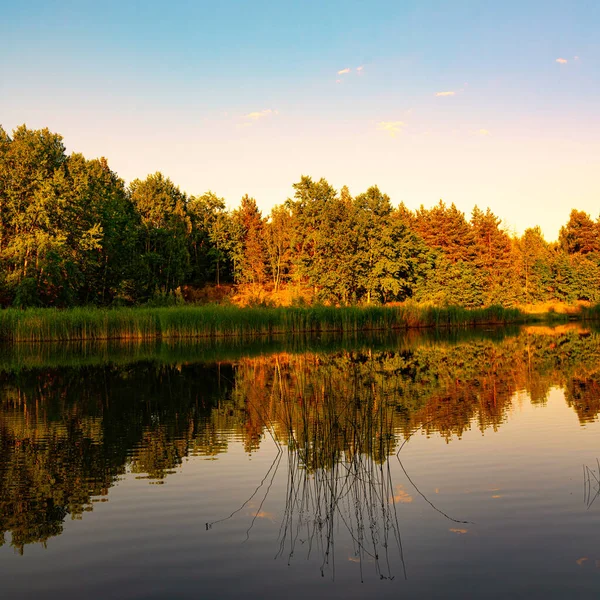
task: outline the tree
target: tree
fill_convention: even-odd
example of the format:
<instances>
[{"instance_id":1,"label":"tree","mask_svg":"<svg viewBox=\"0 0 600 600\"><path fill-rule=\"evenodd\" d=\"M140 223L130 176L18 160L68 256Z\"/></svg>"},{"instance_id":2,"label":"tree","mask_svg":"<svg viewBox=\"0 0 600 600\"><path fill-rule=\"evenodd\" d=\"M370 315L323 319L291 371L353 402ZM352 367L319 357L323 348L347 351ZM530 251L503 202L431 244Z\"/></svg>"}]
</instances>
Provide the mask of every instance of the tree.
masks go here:
<instances>
[{"instance_id":1,"label":"tree","mask_svg":"<svg viewBox=\"0 0 600 600\"><path fill-rule=\"evenodd\" d=\"M560 229L559 238L559 242L562 248L569 254L586 254L600 251L600 225L594 222L586 212L573 209L570 214L570 218L566 225Z\"/></svg>"},{"instance_id":2,"label":"tree","mask_svg":"<svg viewBox=\"0 0 600 600\"><path fill-rule=\"evenodd\" d=\"M282 281L290 276L291 270L291 255L292 216L289 206L283 205L273 207L264 228L266 251L270 275L276 292L278 290Z\"/></svg>"},{"instance_id":3,"label":"tree","mask_svg":"<svg viewBox=\"0 0 600 600\"><path fill-rule=\"evenodd\" d=\"M513 251L510 237L500 226L501 220L493 214L489 208L484 212L476 206L473 210L471 220L474 256L473 263L483 278L486 294L485 304L513 304L516 300L517 288L512 267L514 260Z\"/></svg>"},{"instance_id":4,"label":"tree","mask_svg":"<svg viewBox=\"0 0 600 600\"><path fill-rule=\"evenodd\" d=\"M348 192L340 197L324 178L315 183L310 177L302 176L300 181L293 186L295 190L294 200L289 200L288 205L292 215L292 238L293 260L296 277L314 287L315 295L321 299L346 303L350 299L353 285L350 265L353 251L353 241L350 234L352 229L350 220L352 207Z\"/></svg>"},{"instance_id":5,"label":"tree","mask_svg":"<svg viewBox=\"0 0 600 600\"><path fill-rule=\"evenodd\" d=\"M110 168L104 158L88 161L81 154L72 154L67 163L74 203L77 209L74 215L73 242L94 238L97 233L98 245L78 243L76 262L82 278L78 301L84 304L91 302L99 304L108 304L116 298L135 300L135 283L140 219L127 195L124 183Z\"/></svg>"},{"instance_id":6,"label":"tree","mask_svg":"<svg viewBox=\"0 0 600 600\"><path fill-rule=\"evenodd\" d=\"M451 305L472 308L481 307L486 301L486 288L484 279L481 274L472 263L462 261L452 262L440 251L435 251L430 254L430 259L423 276L417 281L414 296L417 301L440 306L447 306Z\"/></svg>"},{"instance_id":7,"label":"tree","mask_svg":"<svg viewBox=\"0 0 600 600\"><path fill-rule=\"evenodd\" d=\"M265 281L266 273L266 252L264 234L264 222L255 200L246 195L241 199L240 207L233 212L233 219L236 225L238 235L234 245L235 267L234 273L236 282L241 283L261 284Z\"/></svg>"},{"instance_id":8,"label":"tree","mask_svg":"<svg viewBox=\"0 0 600 600\"><path fill-rule=\"evenodd\" d=\"M405 220L405 211L401 209L394 211L388 196L380 191L377 186L373 186L364 193L357 196L354 202L354 224L356 239L356 249L354 253L354 264L359 295L364 296L369 304L374 298L380 301L401 300L411 296L427 252L424 244L409 228Z\"/></svg>"},{"instance_id":9,"label":"tree","mask_svg":"<svg viewBox=\"0 0 600 600\"><path fill-rule=\"evenodd\" d=\"M130 184L129 195L141 218L142 228L140 237L141 241L143 273L139 280L147 298L158 292L167 294L173 291L184 282L189 263L189 256L187 238L192 227L186 209L187 198L171 180L160 173L150 175L143 181L136 179Z\"/></svg>"},{"instance_id":10,"label":"tree","mask_svg":"<svg viewBox=\"0 0 600 600\"><path fill-rule=\"evenodd\" d=\"M195 285L203 285L213 280L218 285L223 277L223 269L227 273L227 260L223 246L224 241L220 232L226 218L226 212L225 201L209 190L203 195L196 197L191 197L187 207L189 216L191 220L191 232L189 238L189 249L191 264L189 282Z\"/></svg>"},{"instance_id":11,"label":"tree","mask_svg":"<svg viewBox=\"0 0 600 600\"><path fill-rule=\"evenodd\" d=\"M515 252L519 259L515 266L518 270L523 299L526 303L546 301L551 272L550 265L550 249L542 234L541 227L537 226L526 230L520 239L515 240Z\"/></svg>"},{"instance_id":12,"label":"tree","mask_svg":"<svg viewBox=\"0 0 600 600\"><path fill-rule=\"evenodd\" d=\"M61 135L51 133L48 129L30 130L23 124L14 131L12 139L1 129L0 134L0 260L5 280L6 301L16 300L20 304L36 304L45 301L39 296L40 286L40 258L52 261L59 252L64 240L62 234L52 229L61 206L56 204L56 193L66 175L63 166L67 158Z\"/></svg>"},{"instance_id":13,"label":"tree","mask_svg":"<svg viewBox=\"0 0 600 600\"><path fill-rule=\"evenodd\" d=\"M448 208L441 199L438 204L427 210L422 205L415 215L413 225L414 229L430 248L442 251L450 262L467 261L473 259L473 233L470 225L465 218L464 213L460 212L453 203Z\"/></svg>"}]
</instances>

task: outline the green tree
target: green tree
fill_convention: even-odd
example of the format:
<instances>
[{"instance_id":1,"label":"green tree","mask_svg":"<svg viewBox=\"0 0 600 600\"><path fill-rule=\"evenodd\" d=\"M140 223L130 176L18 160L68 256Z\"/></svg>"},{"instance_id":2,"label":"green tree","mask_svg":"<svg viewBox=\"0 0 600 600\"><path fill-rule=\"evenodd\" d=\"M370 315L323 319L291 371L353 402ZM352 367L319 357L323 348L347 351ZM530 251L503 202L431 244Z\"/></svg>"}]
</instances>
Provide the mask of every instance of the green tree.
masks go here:
<instances>
[{"instance_id":1,"label":"green tree","mask_svg":"<svg viewBox=\"0 0 600 600\"><path fill-rule=\"evenodd\" d=\"M226 215L226 208L225 201L209 190L203 195L190 198L187 208L191 221L191 232L189 236L189 250L191 262L191 270L189 282L195 285L203 285L211 281L219 284L222 277L223 268L226 264L226 258L222 244L222 237L219 233Z\"/></svg>"},{"instance_id":2,"label":"green tree","mask_svg":"<svg viewBox=\"0 0 600 600\"><path fill-rule=\"evenodd\" d=\"M440 251L435 251L431 254L427 270L417 283L414 296L417 301L439 306L446 306L453 305L474 308L484 305L486 298L486 285L480 271L471 263L462 261L452 262Z\"/></svg>"},{"instance_id":3,"label":"green tree","mask_svg":"<svg viewBox=\"0 0 600 600\"><path fill-rule=\"evenodd\" d=\"M352 207L351 199L347 191L340 197L324 178L316 182L307 176L302 176L300 181L293 186L295 190L294 200L287 201L291 211L293 227L292 240L294 272L297 277L314 288L315 294L319 299L347 303L351 298L353 285L351 263L351 258L354 251L354 241L350 235Z\"/></svg>"},{"instance_id":4,"label":"green tree","mask_svg":"<svg viewBox=\"0 0 600 600\"><path fill-rule=\"evenodd\" d=\"M140 227L140 219L127 195L123 181L110 169L105 158L87 161L81 154L73 154L67 161L74 201L77 208L73 230L74 241L89 239L95 231L99 234L98 244L78 244L76 259L78 269L82 277L78 301L82 303L108 304L116 298L135 300L135 282L137 263L138 236Z\"/></svg>"},{"instance_id":5,"label":"green tree","mask_svg":"<svg viewBox=\"0 0 600 600\"><path fill-rule=\"evenodd\" d=\"M149 175L144 181L137 179L130 184L129 191L130 197L141 219L142 228L140 235L142 254L143 273L140 277L140 283L147 298L156 292L168 294L184 283L189 264L188 237L192 226L186 208L187 198L171 180L160 173Z\"/></svg>"},{"instance_id":6,"label":"green tree","mask_svg":"<svg viewBox=\"0 0 600 600\"><path fill-rule=\"evenodd\" d=\"M403 300L413 295L418 278L423 274L423 266L426 262L427 249L421 239L411 231L405 220L405 211L401 209L394 211L388 196L380 191L377 186L373 186L364 193L357 196L354 202L354 229L356 237L356 247L353 255L358 289L360 297L364 297L368 303L375 299L379 301Z\"/></svg>"},{"instance_id":7,"label":"green tree","mask_svg":"<svg viewBox=\"0 0 600 600\"><path fill-rule=\"evenodd\" d=\"M471 220L474 256L473 263L481 275L486 291L485 304L512 304L517 300L518 288L514 271L512 267L514 260L513 250L510 237L500 226L501 220L493 214L489 208L484 212L477 207L473 209Z\"/></svg>"},{"instance_id":8,"label":"green tree","mask_svg":"<svg viewBox=\"0 0 600 600\"><path fill-rule=\"evenodd\" d=\"M46 298L40 297L41 273L53 271L56 263L60 263L65 240L60 221L64 205L58 191L67 187L63 184L66 177L64 165L67 159L61 136L46 129L30 130L23 124L15 130L11 139L4 131L0 130L0 259L4 276L5 302L14 299L20 304L35 304L54 299L54 290L47 290ZM57 220L59 227L56 231Z\"/></svg>"},{"instance_id":9,"label":"green tree","mask_svg":"<svg viewBox=\"0 0 600 600\"><path fill-rule=\"evenodd\" d=\"M276 292L279 288L281 283L289 278L291 271L291 257L292 215L288 206L280 205L273 208L264 227L266 251L270 275Z\"/></svg>"},{"instance_id":10,"label":"green tree","mask_svg":"<svg viewBox=\"0 0 600 600\"><path fill-rule=\"evenodd\" d=\"M545 301L548 297L548 292L551 276L551 250L544 238L540 226L524 230L524 234L519 239L515 240L515 250L519 260L513 267L518 270L523 300L528 303Z\"/></svg>"}]
</instances>

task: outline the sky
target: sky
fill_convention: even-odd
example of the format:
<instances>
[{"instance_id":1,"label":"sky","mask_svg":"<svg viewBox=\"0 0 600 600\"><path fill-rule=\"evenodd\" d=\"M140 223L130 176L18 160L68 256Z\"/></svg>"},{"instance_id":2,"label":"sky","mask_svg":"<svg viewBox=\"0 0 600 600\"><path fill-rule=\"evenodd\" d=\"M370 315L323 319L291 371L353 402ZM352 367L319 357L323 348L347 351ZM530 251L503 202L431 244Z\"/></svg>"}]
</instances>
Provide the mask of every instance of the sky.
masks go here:
<instances>
[{"instance_id":1,"label":"sky","mask_svg":"<svg viewBox=\"0 0 600 600\"><path fill-rule=\"evenodd\" d=\"M600 4L599 0L442 1L228 1L55 1L0 0L0 123L9 133L20 124L61 133L68 152L81 152L88 158L103 156L126 182L160 171L192 196L213 190L233 208L247 192L265 213L294 194L292 186L303 175L327 179L337 190L346 184L355 195L376 184L398 205L402 200L409 208L452 202L469 216L474 206L490 207L516 235L538 224L549 241L554 240L573 207L600 216Z\"/></svg>"}]
</instances>

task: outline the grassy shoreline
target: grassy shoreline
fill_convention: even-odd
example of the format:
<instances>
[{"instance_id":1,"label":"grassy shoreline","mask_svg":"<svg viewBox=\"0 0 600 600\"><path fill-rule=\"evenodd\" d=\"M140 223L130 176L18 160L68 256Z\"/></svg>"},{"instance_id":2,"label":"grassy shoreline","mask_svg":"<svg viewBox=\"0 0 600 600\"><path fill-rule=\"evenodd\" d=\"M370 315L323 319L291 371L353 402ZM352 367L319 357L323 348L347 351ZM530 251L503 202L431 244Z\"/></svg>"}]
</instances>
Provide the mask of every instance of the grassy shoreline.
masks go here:
<instances>
[{"instance_id":1,"label":"grassy shoreline","mask_svg":"<svg viewBox=\"0 0 600 600\"><path fill-rule=\"evenodd\" d=\"M251 308L217 305L150 308L146 307L107 309L90 308L56 309L8 309L0 311L0 341L9 342L71 341L82 340L142 340L204 337L253 336L283 334L401 330L417 328L458 328L479 325L497 325L538 322L544 319L538 315L529 315L517 310L495 306L479 309L421 307L408 304L399 306L347 307L333 307L317 306L309 307ZM566 320L565 315L550 315L551 320Z\"/></svg>"}]
</instances>

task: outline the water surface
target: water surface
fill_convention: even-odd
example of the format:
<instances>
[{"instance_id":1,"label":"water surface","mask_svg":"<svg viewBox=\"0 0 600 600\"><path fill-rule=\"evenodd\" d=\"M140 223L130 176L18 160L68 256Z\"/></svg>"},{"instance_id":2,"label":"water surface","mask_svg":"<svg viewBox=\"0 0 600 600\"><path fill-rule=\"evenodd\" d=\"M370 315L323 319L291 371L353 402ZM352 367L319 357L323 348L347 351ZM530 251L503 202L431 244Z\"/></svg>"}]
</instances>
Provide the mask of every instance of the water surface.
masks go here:
<instances>
[{"instance_id":1,"label":"water surface","mask_svg":"<svg viewBox=\"0 0 600 600\"><path fill-rule=\"evenodd\" d=\"M5 544L0 549L0 574L6 596L13 598L201 598L274 597L303 598L418 597L561 598L593 595L600 583L600 452L598 416L600 409L600 335L593 331L568 327L468 332L445 337L431 334L367 339L337 338L256 340L250 343L198 342L194 344L18 346L0 348L0 526Z\"/></svg>"}]
</instances>

